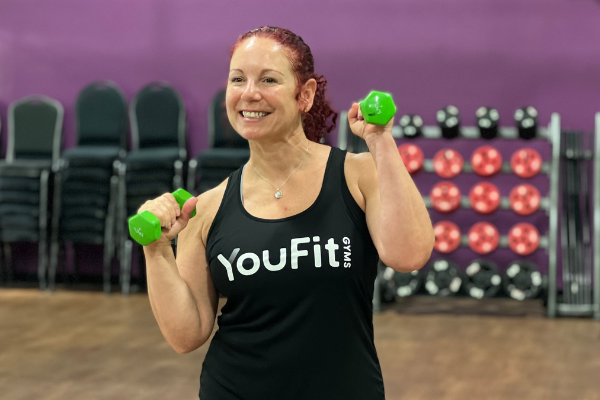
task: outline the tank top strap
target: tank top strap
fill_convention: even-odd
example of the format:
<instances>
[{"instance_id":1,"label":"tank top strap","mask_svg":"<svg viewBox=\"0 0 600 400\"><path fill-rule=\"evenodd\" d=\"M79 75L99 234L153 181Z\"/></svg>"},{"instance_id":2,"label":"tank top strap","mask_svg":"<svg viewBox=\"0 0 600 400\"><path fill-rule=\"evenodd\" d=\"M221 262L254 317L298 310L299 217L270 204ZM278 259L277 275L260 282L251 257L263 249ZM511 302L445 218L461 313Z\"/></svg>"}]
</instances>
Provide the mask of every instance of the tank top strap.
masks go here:
<instances>
[{"instance_id":1,"label":"tank top strap","mask_svg":"<svg viewBox=\"0 0 600 400\"><path fill-rule=\"evenodd\" d=\"M240 212L239 207L239 201L237 197L241 194L239 188L244 165L230 174L222 200L215 217L212 222L207 235L207 255L214 243L210 240L215 227L220 225L225 217L225 213L229 214L233 212Z\"/></svg>"},{"instance_id":2,"label":"tank top strap","mask_svg":"<svg viewBox=\"0 0 600 400\"><path fill-rule=\"evenodd\" d=\"M327 190L331 192L326 194L332 198L339 198L341 193L341 198L348 213L352 220L359 229L368 235L368 229L364 212L356 202L349 189L348 186L345 174L345 164L347 153L347 151L334 147L332 150L332 159L330 165L329 164L330 171L328 171L330 179L327 183Z\"/></svg>"}]
</instances>

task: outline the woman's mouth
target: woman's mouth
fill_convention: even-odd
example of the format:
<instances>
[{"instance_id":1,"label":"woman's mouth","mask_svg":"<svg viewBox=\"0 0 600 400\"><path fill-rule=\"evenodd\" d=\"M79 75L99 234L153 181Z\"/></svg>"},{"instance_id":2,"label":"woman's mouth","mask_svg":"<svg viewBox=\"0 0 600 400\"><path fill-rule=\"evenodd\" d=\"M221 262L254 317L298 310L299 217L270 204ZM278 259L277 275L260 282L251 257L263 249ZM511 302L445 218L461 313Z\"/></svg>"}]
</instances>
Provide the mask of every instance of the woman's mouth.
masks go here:
<instances>
[{"instance_id":1,"label":"woman's mouth","mask_svg":"<svg viewBox=\"0 0 600 400\"><path fill-rule=\"evenodd\" d=\"M245 119L249 119L256 120L261 119L269 115L270 114L269 112L255 111L240 111L240 115Z\"/></svg>"}]
</instances>

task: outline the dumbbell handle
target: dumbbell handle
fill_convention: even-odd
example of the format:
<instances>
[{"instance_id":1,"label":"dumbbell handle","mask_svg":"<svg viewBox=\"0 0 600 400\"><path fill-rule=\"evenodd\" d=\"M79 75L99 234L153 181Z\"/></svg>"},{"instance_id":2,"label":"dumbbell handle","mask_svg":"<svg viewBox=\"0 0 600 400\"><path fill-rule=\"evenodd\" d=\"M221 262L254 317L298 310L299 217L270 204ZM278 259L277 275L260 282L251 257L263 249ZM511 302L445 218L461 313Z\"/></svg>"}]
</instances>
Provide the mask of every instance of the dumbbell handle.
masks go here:
<instances>
[{"instance_id":1,"label":"dumbbell handle","mask_svg":"<svg viewBox=\"0 0 600 400\"><path fill-rule=\"evenodd\" d=\"M144 246L149 244L159 239L162 233L160 220L155 215L148 211L142 211L142 212L129 218L128 223L130 235L135 241ZM183 189L179 189L172 193L181 209L187 200L191 198L191 194ZM195 209L190 216L193 217L197 214Z\"/></svg>"}]
</instances>

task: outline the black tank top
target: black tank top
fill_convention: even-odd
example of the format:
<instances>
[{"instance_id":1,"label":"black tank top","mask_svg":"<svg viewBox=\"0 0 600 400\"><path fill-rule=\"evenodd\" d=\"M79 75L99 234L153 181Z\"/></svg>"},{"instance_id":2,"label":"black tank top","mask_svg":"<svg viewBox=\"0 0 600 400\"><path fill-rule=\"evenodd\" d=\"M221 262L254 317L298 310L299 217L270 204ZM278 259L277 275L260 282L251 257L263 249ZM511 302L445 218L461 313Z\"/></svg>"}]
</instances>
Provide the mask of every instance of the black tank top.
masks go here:
<instances>
[{"instance_id":1,"label":"black tank top","mask_svg":"<svg viewBox=\"0 0 600 400\"><path fill-rule=\"evenodd\" d=\"M263 219L252 216L243 208L240 189L243 170L239 169L230 176L222 202L208 234L206 254L214 286L227 300L218 319L218 328L211 342L202 367L199 397L205 400L384 400L383 380L373 338L372 301L378 256L368 231L364 213L354 200L347 186L344 174L345 151L333 148L328 159L321 191L313 204L300 214L280 219Z\"/></svg>"}]
</instances>

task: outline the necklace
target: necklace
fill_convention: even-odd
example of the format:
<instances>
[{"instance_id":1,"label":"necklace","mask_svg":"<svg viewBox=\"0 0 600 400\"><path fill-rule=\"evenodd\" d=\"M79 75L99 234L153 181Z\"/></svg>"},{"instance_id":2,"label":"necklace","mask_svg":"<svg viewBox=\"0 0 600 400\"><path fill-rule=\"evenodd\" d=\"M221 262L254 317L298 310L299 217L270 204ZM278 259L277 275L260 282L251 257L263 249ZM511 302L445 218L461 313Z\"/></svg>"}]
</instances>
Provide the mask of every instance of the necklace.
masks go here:
<instances>
[{"instance_id":1,"label":"necklace","mask_svg":"<svg viewBox=\"0 0 600 400\"><path fill-rule=\"evenodd\" d=\"M276 199L280 199L282 197L282 193L280 189L284 186L292 175L300 169L307 157L308 153L308 148L310 141L307 141L307 147L305 153L306 153L304 158L300 164L287 178L283 184L279 187L277 187L272 183L263 177L260 173L250 161L250 163L254 169L261 179L270 184L275 188L276 188L276 191L274 195Z\"/></svg>"}]
</instances>

